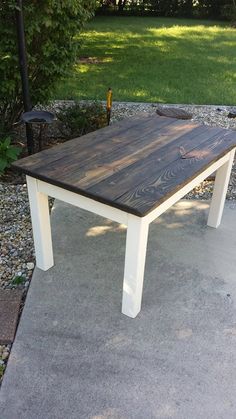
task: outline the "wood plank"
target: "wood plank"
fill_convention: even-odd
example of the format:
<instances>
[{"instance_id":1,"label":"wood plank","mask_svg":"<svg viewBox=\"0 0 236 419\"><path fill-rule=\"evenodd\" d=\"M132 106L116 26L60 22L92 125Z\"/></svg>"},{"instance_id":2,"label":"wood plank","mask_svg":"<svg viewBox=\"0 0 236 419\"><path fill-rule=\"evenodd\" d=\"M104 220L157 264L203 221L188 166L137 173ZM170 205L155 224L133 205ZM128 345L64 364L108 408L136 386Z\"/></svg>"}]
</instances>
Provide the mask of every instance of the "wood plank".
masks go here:
<instances>
[{"instance_id":1,"label":"wood plank","mask_svg":"<svg viewBox=\"0 0 236 419\"><path fill-rule=\"evenodd\" d=\"M49 162L54 161L62 156L67 154L70 150L71 153L75 148L80 147L84 148L84 140L86 139L86 147L101 141L106 137L111 136L122 135L122 133L140 123L139 117L135 116L134 118L126 119L124 120L124 124L118 122L111 126L109 126L109 133L106 127L100 129L83 136L72 139L56 146L50 149L47 149L33 155L24 158L19 160L13 164L13 167L17 167L20 171L21 168L34 167L36 168L38 163L41 164L44 162Z\"/></svg>"},{"instance_id":2,"label":"wood plank","mask_svg":"<svg viewBox=\"0 0 236 419\"><path fill-rule=\"evenodd\" d=\"M219 138L219 136L211 141L207 141L197 147L188 154L187 153L158 172L139 184L136 188L130 191L117 199L115 202L121 206L135 210L136 215L143 216L147 214L180 189L209 166L236 146L236 134L232 132L227 132Z\"/></svg>"},{"instance_id":3,"label":"wood plank","mask_svg":"<svg viewBox=\"0 0 236 419\"><path fill-rule=\"evenodd\" d=\"M167 144L174 142L178 137L184 133L190 133L190 128L197 129L196 125L190 127L188 123L187 123L178 127L175 123L172 130L170 123L159 131L155 130L146 134L138 139L129 141L121 147L107 151L107 148L101 152L97 153L89 158L82 164L75 162L67 166L67 169L63 171L63 181L75 184L82 188L90 187L103 179L108 177L114 173L136 162L149 155L153 150L157 150ZM59 169L55 168L54 173L55 176L60 177L61 174ZM46 171L48 173L47 168Z\"/></svg>"},{"instance_id":4,"label":"wood plank","mask_svg":"<svg viewBox=\"0 0 236 419\"><path fill-rule=\"evenodd\" d=\"M74 153L77 153L77 156L84 153L91 155L91 147L95 148L96 145L107 143L118 144L122 145L125 138L134 137L136 132L138 138L141 129L145 131L146 127L150 130L155 128L160 127L173 123L173 119L155 116L151 115L141 119L139 116L121 121L124 123L118 122L108 127L105 127L93 132L58 145L50 149L44 150L31 156L29 156L14 162L12 166L24 172L27 169L34 170L56 161L59 163L68 155L73 157Z\"/></svg>"},{"instance_id":5,"label":"wood plank","mask_svg":"<svg viewBox=\"0 0 236 419\"><path fill-rule=\"evenodd\" d=\"M123 194L125 189L128 191L136 187L140 182L140 176L144 182L151 174L156 172L162 169L180 157L182 148L184 148L185 152L190 151L198 145L206 141L206 138L218 136L221 136L222 129L218 128L213 128L205 126L199 126L191 131L184 134L177 138L172 142L167 143L156 149L148 155L109 177L108 177L88 188L88 191L93 193L96 195L100 194L111 198L116 199Z\"/></svg>"},{"instance_id":6,"label":"wood plank","mask_svg":"<svg viewBox=\"0 0 236 419\"><path fill-rule=\"evenodd\" d=\"M154 119L154 124L149 124L145 129L144 134L137 133L133 131L133 135L126 136L120 141L115 142L112 140L99 142L92 147L92 150L87 147L82 150L78 148L73 149L73 153L68 153L60 158L52 162L33 167L34 173L42 173L42 171L49 176L61 177L63 175L64 181L68 175L70 179L76 178L78 180L83 178L84 174L91 169L93 171L101 167L110 166L116 166L115 158L117 161L117 165L120 159L125 158L129 159L131 154L141 150L145 143L149 148L152 141L156 140L157 134L157 128ZM160 137L170 130L170 125L174 124L173 120L166 121L161 121Z\"/></svg>"}]
</instances>

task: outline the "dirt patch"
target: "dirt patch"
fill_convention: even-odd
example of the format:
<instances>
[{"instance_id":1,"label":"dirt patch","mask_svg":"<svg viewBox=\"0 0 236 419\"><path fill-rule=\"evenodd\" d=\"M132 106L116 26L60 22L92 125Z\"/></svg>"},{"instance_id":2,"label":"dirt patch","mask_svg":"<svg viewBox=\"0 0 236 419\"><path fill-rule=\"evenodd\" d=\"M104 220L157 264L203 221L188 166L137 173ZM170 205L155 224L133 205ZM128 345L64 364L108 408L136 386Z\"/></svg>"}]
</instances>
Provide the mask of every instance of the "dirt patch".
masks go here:
<instances>
[{"instance_id":1,"label":"dirt patch","mask_svg":"<svg viewBox=\"0 0 236 419\"><path fill-rule=\"evenodd\" d=\"M83 56L79 58L79 63L82 64L102 64L107 62L108 61L108 57L95 57Z\"/></svg>"}]
</instances>

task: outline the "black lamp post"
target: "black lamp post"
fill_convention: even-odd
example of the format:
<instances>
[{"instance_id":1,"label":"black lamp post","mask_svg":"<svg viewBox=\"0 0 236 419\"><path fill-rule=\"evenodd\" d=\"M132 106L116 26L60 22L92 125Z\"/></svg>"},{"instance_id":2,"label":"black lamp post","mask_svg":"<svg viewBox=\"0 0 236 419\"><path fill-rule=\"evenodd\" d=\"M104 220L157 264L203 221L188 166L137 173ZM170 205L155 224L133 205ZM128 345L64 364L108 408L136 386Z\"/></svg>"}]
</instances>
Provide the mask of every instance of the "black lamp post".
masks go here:
<instances>
[{"instance_id":1,"label":"black lamp post","mask_svg":"<svg viewBox=\"0 0 236 419\"><path fill-rule=\"evenodd\" d=\"M24 26L23 13L22 8L23 10L22 0L17 0L16 3L17 8L16 9L17 38L18 44L19 62L20 70L22 85L22 90L24 109L25 112L31 111L32 107L30 98L29 85L28 72L27 65L26 52L25 39ZM33 134L32 127L27 122L26 125L27 146L29 154L31 154L34 152L34 147Z\"/></svg>"}]
</instances>

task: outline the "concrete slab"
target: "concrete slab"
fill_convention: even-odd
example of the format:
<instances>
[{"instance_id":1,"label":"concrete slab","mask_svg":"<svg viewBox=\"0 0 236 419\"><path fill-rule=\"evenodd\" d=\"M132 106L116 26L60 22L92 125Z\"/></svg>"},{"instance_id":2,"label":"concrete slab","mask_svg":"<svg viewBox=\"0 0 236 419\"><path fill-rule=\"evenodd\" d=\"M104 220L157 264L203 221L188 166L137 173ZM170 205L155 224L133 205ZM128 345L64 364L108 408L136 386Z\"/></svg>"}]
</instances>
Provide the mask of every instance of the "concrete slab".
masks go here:
<instances>
[{"instance_id":1,"label":"concrete slab","mask_svg":"<svg viewBox=\"0 0 236 419\"><path fill-rule=\"evenodd\" d=\"M6 373L0 393L0 405L1 419L144 419L164 418L185 419L236 419L236 257L236 207L232 204L227 204L221 226L216 230L206 227L208 203L196 201L180 201L175 207L151 225L146 266L142 310L136 319L131 319L120 314L125 243L125 229L121 226L58 202L52 216L55 257L56 266L45 273L36 269L13 347Z\"/></svg>"},{"instance_id":2,"label":"concrete slab","mask_svg":"<svg viewBox=\"0 0 236 419\"><path fill-rule=\"evenodd\" d=\"M0 290L0 344L5 345L13 342L15 335L21 303L22 295L22 291L18 290Z\"/></svg>"}]
</instances>

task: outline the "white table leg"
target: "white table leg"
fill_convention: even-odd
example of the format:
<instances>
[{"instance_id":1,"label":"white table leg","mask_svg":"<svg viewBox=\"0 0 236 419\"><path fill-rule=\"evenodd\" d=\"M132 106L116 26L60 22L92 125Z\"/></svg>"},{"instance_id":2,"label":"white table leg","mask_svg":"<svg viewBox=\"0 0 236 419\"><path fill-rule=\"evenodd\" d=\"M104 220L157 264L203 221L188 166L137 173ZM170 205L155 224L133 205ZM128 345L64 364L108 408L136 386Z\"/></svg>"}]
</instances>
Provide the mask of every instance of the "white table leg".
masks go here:
<instances>
[{"instance_id":1,"label":"white table leg","mask_svg":"<svg viewBox=\"0 0 236 419\"><path fill-rule=\"evenodd\" d=\"M220 224L222 216L226 195L229 181L233 162L234 159L235 149L229 153L229 160L217 170L216 175L215 182L212 199L209 212L207 225L211 227L217 228Z\"/></svg>"},{"instance_id":2,"label":"white table leg","mask_svg":"<svg viewBox=\"0 0 236 419\"><path fill-rule=\"evenodd\" d=\"M48 201L48 196L38 191L37 184L37 179L27 176L27 181L28 191L30 206L31 216L33 231L34 242L36 257L36 263L39 268L45 271L54 265L53 258L52 242L51 233L49 210Z\"/></svg>"},{"instance_id":3,"label":"white table leg","mask_svg":"<svg viewBox=\"0 0 236 419\"><path fill-rule=\"evenodd\" d=\"M126 243L125 265L124 274L123 290L122 309L122 313L130 317L135 318L141 309L141 305L143 285L143 280L145 264L149 224L145 219L129 214L128 219Z\"/></svg>"}]
</instances>

